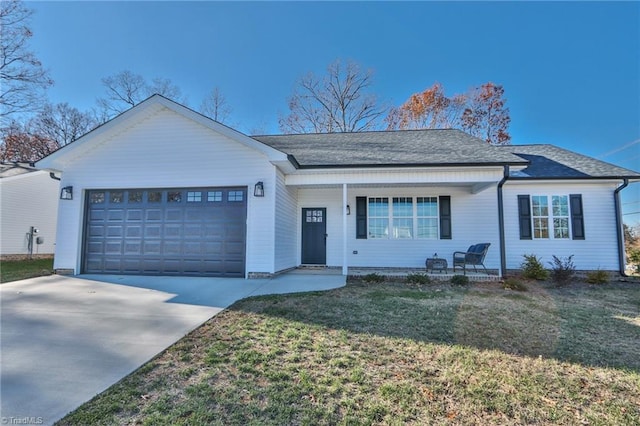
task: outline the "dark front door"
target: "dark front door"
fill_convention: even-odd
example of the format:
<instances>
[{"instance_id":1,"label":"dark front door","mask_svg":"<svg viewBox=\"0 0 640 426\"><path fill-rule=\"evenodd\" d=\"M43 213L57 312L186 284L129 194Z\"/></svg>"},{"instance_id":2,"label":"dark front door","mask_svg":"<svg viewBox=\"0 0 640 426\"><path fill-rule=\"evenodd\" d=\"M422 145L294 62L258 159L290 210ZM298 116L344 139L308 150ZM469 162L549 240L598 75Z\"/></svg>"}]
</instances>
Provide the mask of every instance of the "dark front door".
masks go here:
<instances>
[{"instance_id":1,"label":"dark front door","mask_svg":"<svg viewBox=\"0 0 640 426\"><path fill-rule=\"evenodd\" d=\"M322 265L326 264L326 208L302 208L302 264L318 264Z\"/></svg>"}]
</instances>

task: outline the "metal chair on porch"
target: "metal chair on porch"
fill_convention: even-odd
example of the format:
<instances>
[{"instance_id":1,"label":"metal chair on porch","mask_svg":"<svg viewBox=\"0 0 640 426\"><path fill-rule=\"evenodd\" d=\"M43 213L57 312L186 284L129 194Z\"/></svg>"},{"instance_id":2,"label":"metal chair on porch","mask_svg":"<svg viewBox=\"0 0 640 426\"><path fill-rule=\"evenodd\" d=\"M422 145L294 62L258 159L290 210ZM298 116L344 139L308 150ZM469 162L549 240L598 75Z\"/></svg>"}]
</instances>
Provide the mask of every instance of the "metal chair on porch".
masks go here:
<instances>
[{"instance_id":1,"label":"metal chair on porch","mask_svg":"<svg viewBox=\"0 0 640 426\"><path fill-rule=\"evenodd\" d=\"M476 265L480 265L484 268L485 274L487 271L483 262L488 251L490 243L481 243L470 246L466 252L455 251L453 255L453 270L455 274L456 267L461 267L466 276L466 266L471 264L474 268L477 273Z\"/></svg>"}]
</instances>

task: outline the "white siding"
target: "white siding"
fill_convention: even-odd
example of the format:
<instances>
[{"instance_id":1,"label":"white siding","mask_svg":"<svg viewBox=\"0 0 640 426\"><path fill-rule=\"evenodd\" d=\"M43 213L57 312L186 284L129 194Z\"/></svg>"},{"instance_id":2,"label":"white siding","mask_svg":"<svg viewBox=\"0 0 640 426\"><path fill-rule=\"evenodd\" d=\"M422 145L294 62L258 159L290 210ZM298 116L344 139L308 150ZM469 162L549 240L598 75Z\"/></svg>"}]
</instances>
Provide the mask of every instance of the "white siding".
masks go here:
<instances>
[{"instance_id":1,"label":"white siding","mask_svg":"<svg viewBox=\"0 0 640 426\"><path fill-rule=\"evenodd\" d=\"M293 188L285 186L285 175L277 169L276 174L276 192L275 215L275 249L274 253L275 259L275 272L294 267L298 265L296 253L297 253L297 235L295 231L297 212L297 191Z\"/></svg>"},{"instance_id":2,"label":"white siding","mask_svg":"<svg viewBox=\"0 0 640 426\"><path fill-rule=\"evenodd\" d=\"M548 267L553 255L564 257L574 255L573 260L578 270L618 270L618 260L615 215L613 192L617 186L610 183L551 183L539 182L526 184L511 182L507 182L504 187L506 257L508 270L520 268L524 254L534 254L542 259L544 266ZM561 239L544 239L520 240L519 233L517 194L526 195L558 195L581 194L584 214L585 240Z\"/></svg>"},{"instance_id":3,"label":"white siding","mask_svg":"<svg viewBox=\"0 0 640 426\"><path fill-rule=\"evenodd\" d=\"M348 188L348 203L352 210L347 219L347 243L348 265L352 267L399 267L422 268L425 264L425 259L437 253L439 257L445 257L451 266L453 251L465 251L470 245L482 242L492 243L485 262L486 268L499 269L499 261L497 202L497 194L494 186L477 194L471 194L467 188L445 187L418 187L354 188ZM398 239L355 239L356 213L355 208L357 196L409 196L414 197L451 195L452 221L452 240ZM300 189L298 199L299 213L303 207L327 207L327 266L342 266L342 188L335 189ZM297 226L298 240L298 252L300 252L301 219L299 214Z\"/></svg>"},{"instance_id":4,"label":"white siding","mask_svg":"<svg viewBox=\"0 0 640 426\"><path fill-rule=\"evenodd\" d=\"M17 176L0 179L0 224L0 254L4 255L13 254L29 254L26 236L32 225L40 231L37 235L44 239L44 243L40 245L34 243L33 254L53 254L55 246L59 191L59 181L50 178L49 173L42 171L36 171Z\"/></svg>"},{"instance_id":5,"label":"white siding","mask_svg":"<svg viewBox=\"0 0 640 426\"><path fill-rule=\"evenodd\" d=\"M248 194L247 233L247 272L273 272L274 222L275 168L264 155L167 109L163 109L86 153L65 166L61 186L73 185L74 189L74 200L60 202L59 240L56 250L55 268L79 270L82 250L82 233L85 191L89 189L227 186L246 186ZM264 181L265 197L260 198L252 196L256 181Z\"/></svg>"}]
</instances>

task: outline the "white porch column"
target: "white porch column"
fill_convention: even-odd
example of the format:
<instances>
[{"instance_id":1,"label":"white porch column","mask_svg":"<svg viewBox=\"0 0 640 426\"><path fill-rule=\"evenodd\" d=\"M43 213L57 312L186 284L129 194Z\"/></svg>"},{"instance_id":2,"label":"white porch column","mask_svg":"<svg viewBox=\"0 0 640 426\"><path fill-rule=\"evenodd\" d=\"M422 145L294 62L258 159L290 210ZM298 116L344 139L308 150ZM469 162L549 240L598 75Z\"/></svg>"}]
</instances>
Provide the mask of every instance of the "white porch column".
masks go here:
<instances>
[{"instance_id":1,"label":"white porch column","mask_svg":"<svg viewBox=\"0 0 640 426\"><path fill-rule=\"evenodd\" d=\"M347 252L347 204L348 200L347 195L347 184L343 183L342 193L343 197L343 222L342 226L343 232L343 253L342 270L342 274L346 276L348 273L348 268L347 261L348 257Z\"/></svg>"}]
</instances>

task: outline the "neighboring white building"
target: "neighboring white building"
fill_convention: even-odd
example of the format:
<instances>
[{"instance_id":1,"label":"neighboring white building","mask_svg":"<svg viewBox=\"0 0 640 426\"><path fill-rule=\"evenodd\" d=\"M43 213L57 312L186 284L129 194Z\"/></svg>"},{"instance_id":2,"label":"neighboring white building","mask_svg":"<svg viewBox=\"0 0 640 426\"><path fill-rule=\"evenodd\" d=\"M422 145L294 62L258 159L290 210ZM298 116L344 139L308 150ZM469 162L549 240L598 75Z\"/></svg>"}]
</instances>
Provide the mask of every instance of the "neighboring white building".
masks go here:
<instances>
[{"instance_id":1,"label":"neighboring white building","mask_svg":"<svg viewBox=\"0 0 640 426\"><path fill-rule=\"evenodd\" d=\"M39 170L25 163L0 163L0 255L5 256L10 255L53 254L55 246L59 190L59 181L51 178L48 171Z\"/></svg>"},{"instance_id":2,"label":"neighboring white building","mask_svg":"<svg viewBox=\"0 0 640 426\"><path fill-rule=\"evenodd\" d=\"M61 187L72 187L72 199L60 200L55 269L83 273L155 274L245 277L268 275L306 264L341 267L345 275L351 267L376 267L421 268L434 253L450 262L454 251L465 250L474 243L492 243L484 265L500 272L520 267L523 254L535 254L547 263L552 255L573 256L578 269L620 270L623 264L617 194L628 182L640 180L640 174L550 145L492 146L457 129L265 136L249 137L156 94L121 115L38 162L36 167L62 175Z\"/></svg>"}]
</instances>

